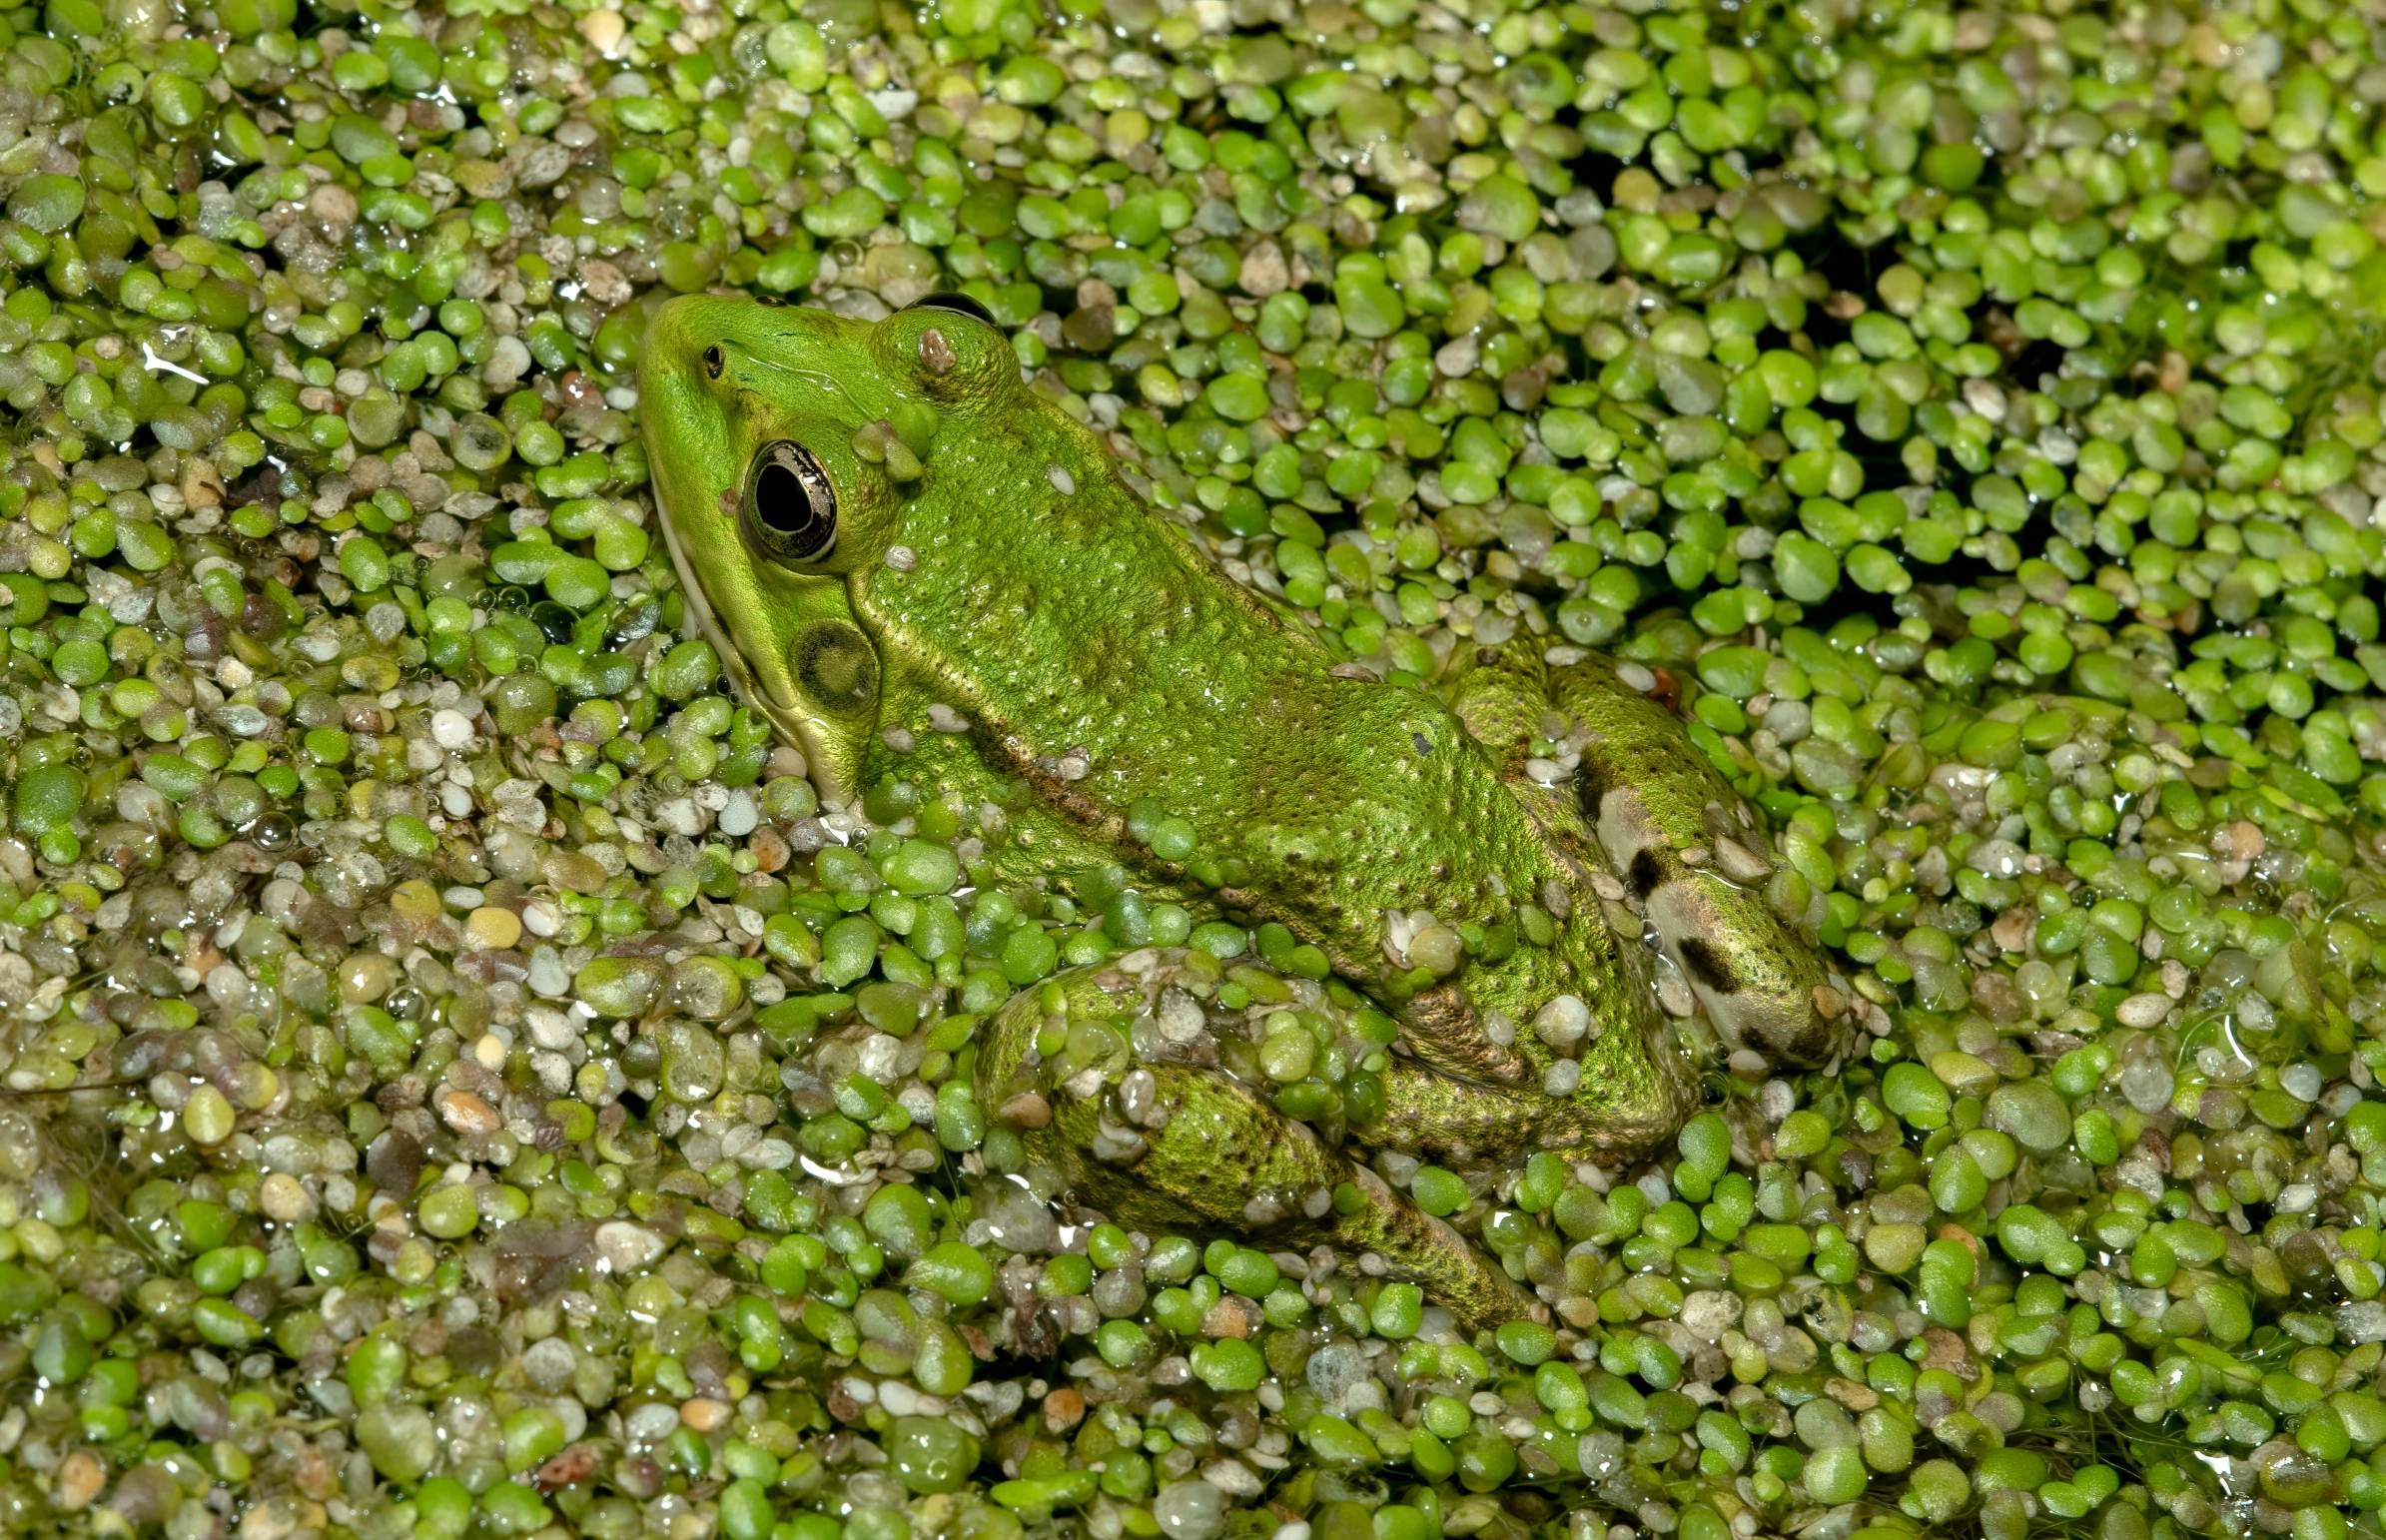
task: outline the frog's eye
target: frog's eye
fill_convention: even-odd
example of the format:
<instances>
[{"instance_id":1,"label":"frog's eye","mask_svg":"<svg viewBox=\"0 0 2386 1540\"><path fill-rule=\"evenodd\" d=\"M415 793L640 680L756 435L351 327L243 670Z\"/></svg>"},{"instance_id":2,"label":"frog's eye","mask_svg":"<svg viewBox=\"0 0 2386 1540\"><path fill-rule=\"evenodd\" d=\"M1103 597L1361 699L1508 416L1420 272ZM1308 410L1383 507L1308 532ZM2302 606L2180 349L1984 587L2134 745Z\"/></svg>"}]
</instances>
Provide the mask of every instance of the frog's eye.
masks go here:
<instances>
[{"instance_id":1,"label":"frog's eye","mask_svg":"<svg viewBox=\"0 0 2386 1540\"><path fill-rule=\"evenodd\" d=\"M717 345L706 348L702 355L702 363L708 378L715 380L719 379L723 371L725 363L724 355L721 349Z\"/></svg>"},{"instance_id":2,"label":"frog's eye","mask_svg":"<svg viewBox=\"0 0 2386 1540\"><path fill-rule=\"evenodd\" d=\"M945 310L971 316L991 326L996 323L990 311L980 302L965 294L947 292L932 294L912 303L905 309L932 309Z\"/></svg>"},{"instance_id":3,"label":"frog's eye","mask_svg":"<svg viewBox=\"0 0 2386 1540\"><path fill-rule=\"evenodd\" d=\"M771 556L782 561L800 563L820 560L834 549L837 531L837 501L833 484L817 458L801 445L785 439L766 445L757 456L744 506L749 538Z\"/></svg>"}]
</instances>

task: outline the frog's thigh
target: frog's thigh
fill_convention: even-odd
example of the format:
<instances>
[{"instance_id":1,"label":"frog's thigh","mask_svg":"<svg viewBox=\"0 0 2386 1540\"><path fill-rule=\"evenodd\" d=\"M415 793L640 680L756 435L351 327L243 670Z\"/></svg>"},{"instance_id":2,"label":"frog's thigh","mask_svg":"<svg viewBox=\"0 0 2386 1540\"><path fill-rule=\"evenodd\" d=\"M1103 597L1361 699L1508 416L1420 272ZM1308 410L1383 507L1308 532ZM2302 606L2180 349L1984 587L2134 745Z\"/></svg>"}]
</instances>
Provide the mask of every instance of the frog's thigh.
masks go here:
<instances>
[{"instance_id":1,"label":"frog's thigh","mask_svg":"<svg viewBox=\"0 0 2386 1540\"><path fill-rule=\"evenodd\" d=\"M1538 649L1520 638L1500 647L1478 647L1463 661L1448 689L1448 703L1470 735L1502 757L1521 753L1523 744L1542 729L1552 704L1548 682L1549 670Z\"/></svg>"},{"instance_id":2,"label":"frog's thigh","mask_svg":"<svg viewBox=\"0 0 2386 1540\"><path fill-rule=\"evenodd\" d=\"M1728 1047L1750 1049L1777 1064L1812 1065L1828 1058L1845 1000L1830 988L1817 954L1775 911L1766 894L1779 865L1763 827L1738 794L1715 774L1673 713L1638 692L1602 662L1587 662L1552 671L1551 701L1576 724L1581 760L1577 784L1603 853Z\"/></svg>"}]
</instances>

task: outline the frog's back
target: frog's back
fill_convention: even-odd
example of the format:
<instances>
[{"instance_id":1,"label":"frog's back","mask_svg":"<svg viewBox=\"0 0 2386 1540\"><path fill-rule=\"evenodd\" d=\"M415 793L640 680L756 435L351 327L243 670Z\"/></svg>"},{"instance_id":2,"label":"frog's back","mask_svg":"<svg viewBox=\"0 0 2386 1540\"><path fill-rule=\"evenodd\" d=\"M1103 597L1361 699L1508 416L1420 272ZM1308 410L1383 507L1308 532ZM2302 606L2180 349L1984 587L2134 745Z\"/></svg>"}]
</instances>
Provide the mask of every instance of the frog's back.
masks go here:
<instances>
[{"instance_id":1,"label":"frog's back","mask_svg":"<svg viewBox=\"0 0 2386 1540\"><path fill-rule=\"evenodd\" d=\"M967 714L983 733L1028 759L1077 751L1104 773L1162 788L1185 803L1262 793L1269 756L1250 754L1255 723L1274 722L1277 733L1306 730L1328 705L1331 658L1315 639L1216 568L1173 518L1141 497L1101 438L1022 385L1003 393L977 390L963 397L927 465L921 491L903 509L898 540L911 554L910 570L869 572L857 584L862 606L894 655L891 683L891 708L923 710L932 698Z\"/></svg>"}]
</instances>

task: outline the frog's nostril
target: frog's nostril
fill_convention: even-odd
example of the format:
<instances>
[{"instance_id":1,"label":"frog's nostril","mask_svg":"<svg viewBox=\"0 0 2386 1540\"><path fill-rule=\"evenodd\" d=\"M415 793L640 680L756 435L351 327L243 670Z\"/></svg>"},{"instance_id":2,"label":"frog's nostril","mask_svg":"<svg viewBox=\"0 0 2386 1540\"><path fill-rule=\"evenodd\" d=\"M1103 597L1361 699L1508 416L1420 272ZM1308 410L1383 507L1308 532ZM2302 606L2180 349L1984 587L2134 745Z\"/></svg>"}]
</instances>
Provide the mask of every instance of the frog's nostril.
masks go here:
<instances>
[{"instance_id":1,"label":"frog's nostril","mask_svg":"<svg viewBox=\"0 0 2386 1540\"><path fill-rule=\"evenodd\" d=\"M702 356L702 362L708 378L716 380L720 378L725 365L723 351L715 345L707 347Z\"/></svg>"}]
</instances>

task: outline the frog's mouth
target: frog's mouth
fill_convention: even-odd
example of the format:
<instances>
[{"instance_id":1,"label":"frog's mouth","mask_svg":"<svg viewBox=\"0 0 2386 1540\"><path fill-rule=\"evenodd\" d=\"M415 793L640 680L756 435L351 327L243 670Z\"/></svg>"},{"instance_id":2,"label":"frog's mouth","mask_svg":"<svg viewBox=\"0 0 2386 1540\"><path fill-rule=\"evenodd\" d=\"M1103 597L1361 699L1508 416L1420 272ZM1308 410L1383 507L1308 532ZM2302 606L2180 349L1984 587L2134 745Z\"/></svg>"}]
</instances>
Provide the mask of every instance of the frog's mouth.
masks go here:
<instances>
[{"instance_id":1,"label":"frog's mouth","mask_svg":"<svg viewBox=\"0 0 2386 1540\"><path fill-rule=\"evenodd\" d=\"M656 516L681 587L683 598L682 637L701 635L711 643L732 686L741 698L768 717L781 734L805 756L807 774L825 806L840 807L853 800L853 788L841 782L815 728L778 699L758 680L742 649L718 617L675 528L675 522L662 508L659 493L656 499Z\"/></svg>"},{"instance_id":2,"label":"frog's mouth","mask_svg":"<svg viewBox=\"0 0 2386 1540\"><path fill-rule=\"evenodd\" d=\"M674 521L662 509L657 497L657 519L681 586L684 610L681 634L684 639L700 634L711 642L734 686L744 695L759 703L767 698L757 689L740 651L717 620L706 592L699 581L677 535Z\"/></svg>"}]
</instances>

